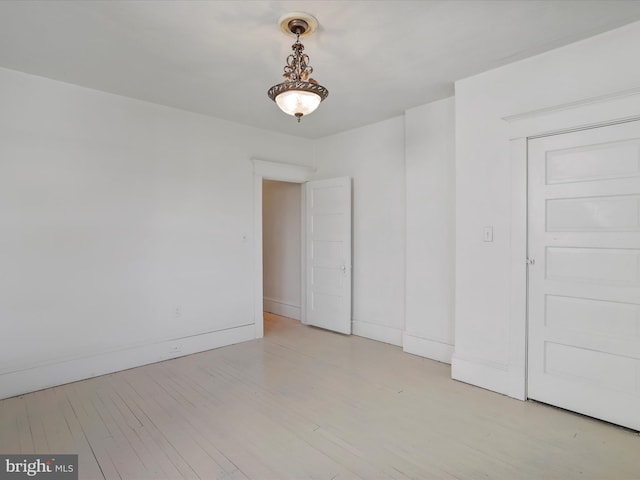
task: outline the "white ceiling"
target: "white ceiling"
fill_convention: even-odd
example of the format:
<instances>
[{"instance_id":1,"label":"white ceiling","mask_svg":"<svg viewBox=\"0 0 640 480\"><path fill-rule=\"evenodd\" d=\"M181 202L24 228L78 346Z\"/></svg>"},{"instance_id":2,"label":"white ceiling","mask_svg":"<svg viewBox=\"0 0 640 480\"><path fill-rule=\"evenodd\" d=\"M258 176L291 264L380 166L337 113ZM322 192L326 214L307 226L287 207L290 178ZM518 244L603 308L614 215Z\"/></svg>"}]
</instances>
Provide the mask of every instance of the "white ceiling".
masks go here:
<instances>
[{"instance_id":1,"label":"white ceiling","mask_svg":"<svg viewBox=\"0 0 640 480\"><path fill-rule=\"evenodd\" d=\"M133 1L5 1L0 1L0 66L284 133L316 138L400 115L405 109L452 95L454 81L588 37L640 19L640 0L513 0L331 1L173 1L165 0ZM293 39L282 34L277 23L279 16L295 10L311 13L320 21L320 31L303 39L316 79L331 92L317 111L297 124L294 118L284 115L266 95L267 88L281 81L282 69Z\"/></svg>"}]
</instances>

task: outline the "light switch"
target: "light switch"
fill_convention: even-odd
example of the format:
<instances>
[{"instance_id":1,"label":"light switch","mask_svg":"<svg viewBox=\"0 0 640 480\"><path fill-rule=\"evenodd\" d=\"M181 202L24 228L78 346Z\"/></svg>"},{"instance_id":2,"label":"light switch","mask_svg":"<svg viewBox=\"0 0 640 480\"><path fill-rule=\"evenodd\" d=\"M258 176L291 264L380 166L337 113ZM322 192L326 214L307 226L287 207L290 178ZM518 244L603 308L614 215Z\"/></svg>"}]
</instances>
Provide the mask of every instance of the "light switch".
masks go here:
<instances>
[{"instance_id":1,"label":"light switch","mask_svg":"<svg viewBox=\"0 0 640 480\"><path fill-rule=\"evenodd\" d=\"M483 228L483 241L486 242L493 242L493 228L492 226L488 226Z\"/></svg>"}]
</instances>

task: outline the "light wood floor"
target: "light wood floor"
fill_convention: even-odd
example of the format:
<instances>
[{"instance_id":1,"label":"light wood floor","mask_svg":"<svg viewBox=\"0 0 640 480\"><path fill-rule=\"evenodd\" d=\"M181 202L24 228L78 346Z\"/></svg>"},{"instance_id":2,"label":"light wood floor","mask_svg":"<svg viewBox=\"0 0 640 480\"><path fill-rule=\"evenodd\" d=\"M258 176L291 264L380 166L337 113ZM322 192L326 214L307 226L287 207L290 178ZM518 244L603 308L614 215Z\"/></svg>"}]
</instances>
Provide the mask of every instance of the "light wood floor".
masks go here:
<instances>
[{"instance_id":1,"label":"light wood floor","mask_svg":"<svg viewBox=\"0 0 640 480\"><path fill-rule=\"evenodd\" d=\"M353 336L349 337L304 326L298 322L266 314L264 339L223 348L0 401L0 453L79 453L80 479L328 479L539 479L640 479L640 437L634 432L537 403L522 402L451 380L449 366L403 353L400 348Z\"/></svg>"}]
</instances>

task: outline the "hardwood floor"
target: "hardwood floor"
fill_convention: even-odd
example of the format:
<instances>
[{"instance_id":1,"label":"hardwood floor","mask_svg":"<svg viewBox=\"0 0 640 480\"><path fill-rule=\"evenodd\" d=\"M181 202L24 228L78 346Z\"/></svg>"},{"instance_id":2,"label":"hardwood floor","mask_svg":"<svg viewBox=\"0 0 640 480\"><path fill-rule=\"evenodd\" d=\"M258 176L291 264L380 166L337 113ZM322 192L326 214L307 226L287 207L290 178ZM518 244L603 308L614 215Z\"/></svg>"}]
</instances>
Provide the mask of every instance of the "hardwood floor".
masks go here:
<instances>
[{"instance_id":1,"label":"hardwood floor","mask_svg":"<svg viewBox=\"0 0 640 480\"><path fill-rule=\"evenodd\" d=\"M640 479L640 437L637 433L540 404L519 401L451 380L450 366L403 353L400 348L358 337L336 334L309 327L285 318L265 313L265 338L0 401L0 453L79 453L80 479L453 479L539 479Z\"/></svg>"}]
</instances>

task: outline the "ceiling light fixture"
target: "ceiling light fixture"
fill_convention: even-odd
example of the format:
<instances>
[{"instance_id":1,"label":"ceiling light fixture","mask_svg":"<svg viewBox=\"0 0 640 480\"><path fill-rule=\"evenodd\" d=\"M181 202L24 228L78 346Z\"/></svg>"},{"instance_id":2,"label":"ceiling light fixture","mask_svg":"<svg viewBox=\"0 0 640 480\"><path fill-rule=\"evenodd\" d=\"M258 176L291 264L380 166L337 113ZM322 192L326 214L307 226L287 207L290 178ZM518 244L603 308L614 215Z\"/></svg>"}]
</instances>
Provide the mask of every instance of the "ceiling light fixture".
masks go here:
<instances>
[{"instance_id":1,"label":"ceiling light fixture","mask_svg":"<svg viewBox=\"0 0 640 480\"><path fill-rule=\"evenodd\" d=\"M283 112L296 117L299 123L303 116L312 113L329 94L326 88L318 84L316 80L310 77L314 70L309 64L309 57L304 52L304 46L300 41L300 37L313 33L318 28L318 22L312 15L296 12L281 17L279 23L283 32L296 36L296 41L292 46L292 53L287 57L283 75L285 81L271 87L267 93Z\"/></svg>"}]
</instances>

